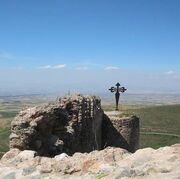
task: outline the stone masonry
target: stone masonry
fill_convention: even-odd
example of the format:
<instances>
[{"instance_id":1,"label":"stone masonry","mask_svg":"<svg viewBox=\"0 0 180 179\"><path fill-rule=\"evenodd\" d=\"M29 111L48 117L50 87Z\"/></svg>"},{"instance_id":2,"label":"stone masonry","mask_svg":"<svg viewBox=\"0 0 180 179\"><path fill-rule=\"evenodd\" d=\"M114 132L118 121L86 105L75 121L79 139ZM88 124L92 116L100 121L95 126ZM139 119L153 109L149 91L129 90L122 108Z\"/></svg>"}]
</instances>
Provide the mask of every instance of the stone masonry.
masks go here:
<instances>
[{"instance_id":1,"label":"stone masonry","mask_svg":"<svg viewBox=\"0 0 180 179\"><path fill-rule=\"evenodd\" d=\"M124 117L119 118L117 115L117 117L113 116L104 114L104 117L102 131L102 145L106 146L110 146L119 147L126 149L131 152L135 152L139 147L139 120L136 116Z\"/></svg>"},{"instance_id":2,"label":"stone masonry","mask_svg":"<svg viewBox=\"0 0 180 179\"><path fill-rule=\"evenodd\" d=\"M120 122L117 120L112 120L106 115L104 113L101 107L101 102L100 98L94 96L72 95L73 96L64 97L53 103L34 107L23 110L15 117L11 124L10 148L17 148L21 150L33 150L37 152L37 155L44 156L48 156L52 157L61 153L66 153L70 156L76 152L90 152L94 150L100 150L108 146L115 146L128 149L130 151L136 151L139 141L139 119L135 117L131 117Z\"/></svg>"}]
</instances>

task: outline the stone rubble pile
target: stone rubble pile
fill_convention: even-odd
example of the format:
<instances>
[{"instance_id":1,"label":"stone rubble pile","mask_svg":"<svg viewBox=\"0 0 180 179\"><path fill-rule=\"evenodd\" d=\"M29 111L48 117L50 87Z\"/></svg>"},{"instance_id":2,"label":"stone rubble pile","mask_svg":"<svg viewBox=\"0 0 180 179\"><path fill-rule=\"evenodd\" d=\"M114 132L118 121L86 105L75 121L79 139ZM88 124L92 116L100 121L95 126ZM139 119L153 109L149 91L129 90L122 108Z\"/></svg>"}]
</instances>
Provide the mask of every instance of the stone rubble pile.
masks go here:
<instances>
[{"instance_id":1,"label":"stone rubble pile","mask_svg":"<svg viewBox=\"0 0 180 179\"><path fill-rule=\"evenodd\" d=\"M180 143L172 146L160 148L156 150L151 148L139 149L133 154L124 149L119 148L109 147L103 150L99 151L94 151L90 153L76 153L72 156L68 156L68 155L64 153L57 155L52 158L37 156L37 153L35 151L27 150L21 151L18 149L13 149L6 153L2 158L0 162L0 178L3 179L71 179L92 179L96 178L111 179L158 179L180 179Z\"/></svg>"}]
</instances>

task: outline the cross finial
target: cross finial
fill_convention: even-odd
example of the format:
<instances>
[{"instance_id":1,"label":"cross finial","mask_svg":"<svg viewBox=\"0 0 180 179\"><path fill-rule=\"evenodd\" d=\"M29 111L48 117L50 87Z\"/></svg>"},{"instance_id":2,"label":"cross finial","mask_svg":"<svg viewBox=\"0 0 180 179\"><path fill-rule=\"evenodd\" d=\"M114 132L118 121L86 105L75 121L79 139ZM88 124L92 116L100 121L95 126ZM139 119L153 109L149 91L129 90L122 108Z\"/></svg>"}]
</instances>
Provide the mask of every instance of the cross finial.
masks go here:
<instances>
[{"instance_id":1,"label":"cross finial","mask_svg":"<svg viewBox=\"0 0 180 179\"><path fill-rule=\"evenodd\" d=\"M119 81L116 85L118 88L120 85Z\"/></svg>"}]
</instances>

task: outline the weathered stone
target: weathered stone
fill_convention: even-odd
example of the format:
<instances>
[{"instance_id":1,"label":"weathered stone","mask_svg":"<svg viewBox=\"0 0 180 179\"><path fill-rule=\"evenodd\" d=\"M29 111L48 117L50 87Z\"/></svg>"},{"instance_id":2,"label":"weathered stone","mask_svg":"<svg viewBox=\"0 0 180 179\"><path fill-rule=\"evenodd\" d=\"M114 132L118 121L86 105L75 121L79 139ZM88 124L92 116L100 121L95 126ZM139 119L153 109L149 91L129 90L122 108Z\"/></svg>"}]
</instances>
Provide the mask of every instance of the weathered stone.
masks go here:
<instances>
[{"instance_id":1,"label":"weathered stone","mask_svg":"<svg viewBox=\"0 0 180 179\"><path fill-rule=\"evenodd\" d=\"M18 155L21 151L18 149L11 149L11 150L4 154L1 160L3 161L7 161L12 159Z\"/></svg>"},{"instance_id":2,"label":"weathered stone","mask_svg":"<svg viewBox=\"0 0 180 179\"><path fill-rule=\"evenodd\" d=\"M15 174L15 172L12 172L8 174L3 177L2 179L16 179Z\"/></svg>"},{"instance_id":3,"label":"weathered stone","mask_svg":"<svg viewBox=\"0 0 180 179\"><path fill-rule=\"evenodd\" d=\"M27 179L41 179L42 178L41 175L37 174L38 175L31 176Z\"/></svg>"},{"instance_id":4,"label":"weathered stone","mask_svg":"<svg viewBox=\"0 0 180 179\"><path fill-rule=\"evenodd\" d=\"M57 155L54 157L56 161L59 161L69 157L67 154L63 153L59 155Z\"/></svg>"},{"instance_id":5,"label":"weathered stone","mask_svg":"<svg viewBox=\"0 0 180 179\"><path fill-rule=\"evenodd\" d=\"M120 117L118 116L118 112L113 113L115 114L110 113L104 114L103 120L102 133L102 144L104 147L111 146L124 148L131 152L135 152L139 147L139 118L135 117L137 116L124 117Z\"/></svg>"},{"instance_id":6,"label":"weathered stone","mask_svg":"<svg viewBox=\"0 0 180 179\"><path fill-rule=\"evenodd\" d=\"M41 160L40 164L38 168L39 168L40 173L51 173L53 170L53 160L51 160L51 158L46 157L42 157Z\"/></svg>"},{"instance_id":7,"label":"weathered stone","mask_svg":"<svg viewBox=\"0 0 180 179\"><path fill-rule=\"evenodd\" d=\"M119 178L130 179L150 179L154 178L163 179L179 178L180 174L180 145L173 145L175 146L165 147L155 150L150 148L142 149L137 150L134 154L130 153L124 149L111 147L107 147L106 149L99 151L94 151L90 153L76 153L72 156L68 156L65 154L61 154L53 158L43 157L38 156L34 158L29 158L26 160L21 160L15 165L9 160L6 162L0 162L0 178L10 179L15 178L21 179L46 178L56 179L63 178L61 179L77 178L81 179L86 178L96 178L115 179ZM16 156L14 158L15 161L18 157L18 155L22 156L21 152Z\"/></svg>"},{"instance_id":8,"label":"weathered stone","mask_svg":"<svg viewBox=\"0 0 180 179\"><path fill-rule=\"evenodd\" d=\"M139 139L139 120L137 117L121 118L118 117L119 112L113 112L106 116L101 108L101 101L98 97L92 96L73 95L71 96L64 97L53 103L35 107L29 108L20 112L11 123L10 148L17 148L21 150L35 150L39 156L48 156L52 157L59 154L64 153L71 155L76 152L90 152L97 149L99 150L109 146L121 147L133 152L138 149Z\"/></svg>"},{"instance_id":9,"label":"weathered stone","mask_svg":"<svg viewBox=\"0 0 180 179\"><path fill-rule=\"evenodd\" d=\"M17 134L11 133L9 137L10 141L11 140L14 138L19 138L19 136Z\"/></svg>"},{"instance_id":10,"label":"weathered stone","mask_svg":"<svg viewBox=\"0 0 180 179\"><path fill-rule=\"evenodd\" d=\"M33 166L29 166L29 167L23 169L22 175L26 176L27 175L31 174L37 169Z\"/></svg>"},{"instance_id":11,"label":"weathered stone","mask_svg":"<svg viewBox=\"0 0 180 179\"><path fill-rule=\"evenodd\" d=\"M71 155L76 152L89 152L96 149L101 149L101 129L103 117L103 112L101 108L100 98L93 96L74 95L67 97L61 98L54 103L44 105L26 109L26 110L20 112L11 123L11 129L12 133L10 137L10 148L17 148L21 150L33 150L37 151L38 155L50 156L54 156L63 152Z\"/></svg>"},{"instance_id":12,"label":"weathered stone","mask_svg":"<svg viewBox=\"0 0 180 179\"><path fill-rule=\"evenodd\" d=\"M36 156L36 152L34 151L29 150L25 150L23 151L16 156L22 161L26 160L30 160L34 158Z\"/></svg>"}]
</instances>

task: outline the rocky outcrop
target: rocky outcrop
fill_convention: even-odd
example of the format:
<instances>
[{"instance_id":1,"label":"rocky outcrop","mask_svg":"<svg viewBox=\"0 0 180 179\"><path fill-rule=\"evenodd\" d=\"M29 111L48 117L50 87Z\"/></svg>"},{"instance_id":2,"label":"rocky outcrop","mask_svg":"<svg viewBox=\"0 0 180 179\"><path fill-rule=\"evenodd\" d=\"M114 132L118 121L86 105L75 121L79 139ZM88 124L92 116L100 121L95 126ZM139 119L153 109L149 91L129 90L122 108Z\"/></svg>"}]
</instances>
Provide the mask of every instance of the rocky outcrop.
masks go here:
<instances>
[{"instance_id":1,"label":"rocky outcrop","mask_svg":"<svg viewBox=\"0 0 180 179\"><path fill-rule=\"evenodd\" d=\"M89 152L96 149L101 149L101 129L103 116L103 112L101 108L100 98L93 96L89 96L75 95L72 96L61 98L57 101L55 103L29 108L20 112L11 123L11 130L12 132L10 136L10 148L17 148L21 150L34 150L40 155L49 156L53 156L64 152L70 155L76 152Z\"/></svg>"},{"instance_id":2,"label":"rocky outcrop","mask_svg":"<svg viewBox=\"0 0 180 179\"><path fill-rule=\"evenodd\" d=\"M176 179L180 178L180 144L177 144L170 147L165 147L155 150L151 148L147 148L138 150L133 154L124 149L118 148L109 147L103 150L99 151L94 151L90 153L76 153L72 156L68 156L67 154L63 153L52 158L44 157L37 156L37 152L28 150L22 151L18 149L13 149L4 155L0 162L0 178L5 179L9 178L26 179L38 179L42 178L61 179L68 179L72 178L79 179L91 179L95 178L100 179L100 178L109 179L116 179L121 178L126 179L130 178L137 179Z\"/></svg>"}]
</instances>

